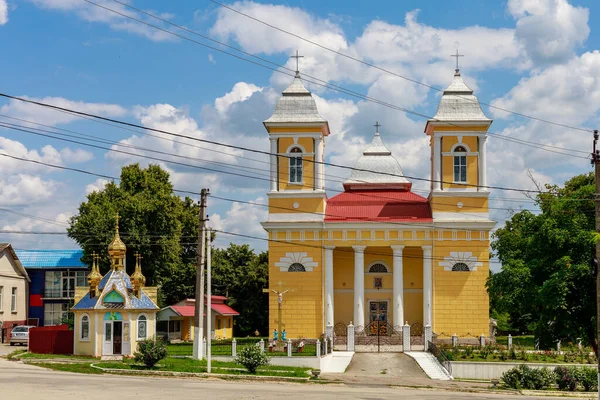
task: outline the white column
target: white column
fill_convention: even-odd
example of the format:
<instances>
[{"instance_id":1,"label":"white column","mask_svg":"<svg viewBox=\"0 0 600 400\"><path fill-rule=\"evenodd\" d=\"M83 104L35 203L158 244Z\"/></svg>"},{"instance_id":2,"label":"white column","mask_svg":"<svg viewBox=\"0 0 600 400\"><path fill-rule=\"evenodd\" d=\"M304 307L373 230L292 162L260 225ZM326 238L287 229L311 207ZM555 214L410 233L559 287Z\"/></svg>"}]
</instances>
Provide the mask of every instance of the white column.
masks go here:
<instances>
[{"instance_id":1,"label":"white column","mask_svg":"<svg viewBox=\"0 0 600 400\"><path fill-rule=\"evenodd\" d=\"M278 150L277 145L277 138L272 138L271 136L270 141L270 154L271 152L270 159L270 191L277 191L277 169L278 159L277 154Z\"/></svg>"},{"instance_id":2,"label":"white column","mask_svg":"<svg viewBox=\"0 0 600 400\"><path fill-rule=\"evenodd\" d=\"M441 155L442 151L441 146L441 136L434 136L433 140L434 142L433 150L434 154L433 176L434 182L434 191L440 191L442 187L441 182L442 178L441 177L442 160Z\"/></svg>"},{"instance_id":3,"label":"white column","mask_svg":"<svg viewBox=\"0 0 600 400\"><path fill-rule=\"evenodd\" d=\"M403 286L403 263L402 254L404 245L392 245L393 253L393 326L400 330L403 324L404 320Z\"/></svg>"},{"instance_id":4,"label":"white column","mask_svg":"<svg viewBox=\"0 0 600 400\"><path fill-rule=\"evenodd\" d=\"M486 158L486 142L487 136L479 136L479 158L478 156L479 163L479 191L487 191L487 187Z\"/></svg>"},{"instance_id":5,"label":"white column","mask_svg":"<svg viewBox=\"0 0 600 400\"><path fill-rule=\"evenodd\" d=\"M364 251L367 246L352 246L354 250L355 263L354 278L354 324L357 330L361 330L364 329Z\"/></svg>"},{"instance_id":6,"label":"white column","mask_svg":"<svg viewBox=\"0 0 600 400\"><path fill-rule=\"evenodd\" d=\"M323 139L324 138L320 137L315 140L315 161L314 165L315 185L316 190L323 190L323 178L324 174L323 155Z\"/></svg>"},{"instance_id":7,"label":"white column","mask_svg":"<svg viewBox=\"0 0 600 400\"><path fill-rule=\"evenodd\" d=\"M333 251L336 246L325 246L325 281L326 303L326 330L327 336L333 335L334 319L334 306L333 263Z\"/></svg>"},{"instance_id":8,"label":"white column","mask_svg":"<svg viewBox=\"0 0 600 400\"><path fill-rule=\"evenodd\" d=\"M422 245L423 253L423 326L432 325L432 245Z\"/></svg>"}]
</instances>

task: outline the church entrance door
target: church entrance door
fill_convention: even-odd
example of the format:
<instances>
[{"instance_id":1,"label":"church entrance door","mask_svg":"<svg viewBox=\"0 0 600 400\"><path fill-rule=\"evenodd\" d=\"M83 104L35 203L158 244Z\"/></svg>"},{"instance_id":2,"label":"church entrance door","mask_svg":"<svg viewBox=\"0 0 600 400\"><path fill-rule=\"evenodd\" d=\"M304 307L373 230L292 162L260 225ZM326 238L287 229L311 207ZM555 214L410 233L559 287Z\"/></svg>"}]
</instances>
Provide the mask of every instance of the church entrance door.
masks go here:
<instances>
[{"instance_id":1,"label":"church entrance door","mask_svg":"<svg viewBox=\"0 0 600 400\"><path fill-rule=\"evenodd\" d=\"M402 341L403 337L401 329L397 331L388 320L388 301L375 300L377 301L369 301L369 324L365 326L363 330L355 333L355 352L402 352Z\"/></svg>"}]
</instances>

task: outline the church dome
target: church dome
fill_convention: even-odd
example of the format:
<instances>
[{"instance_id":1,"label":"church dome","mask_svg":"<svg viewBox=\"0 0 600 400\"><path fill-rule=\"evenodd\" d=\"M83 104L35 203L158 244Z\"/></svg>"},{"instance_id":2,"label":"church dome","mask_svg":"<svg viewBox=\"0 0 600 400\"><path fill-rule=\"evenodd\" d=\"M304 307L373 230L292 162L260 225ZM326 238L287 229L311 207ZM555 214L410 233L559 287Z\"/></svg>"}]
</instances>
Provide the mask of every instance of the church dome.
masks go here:
<instances>
[{"instance_id":1,"label":"church dome","mask_svg":"<svg viewBox=\"0 0 600 400\"><path fill-rule=\"evenodd\" d=\"M344 182L343 185L345 190L384 189L392 189L409 190L412 184L404 176L400 164L385 145L377 131L371 143L357 162L349 179Z\"/></svg>"},{"instance_id":2,"label":"church dome","mask_svg":"<svg viewBox=\"0 0 600 400\"><path fill-rule=\"evenodd\" d=\"M452 82L443 93L436 113L434 117L431 121L491 121L483 112L477 97L473 94L473 90L466 85L462 78L459 70L457 68Z\"/></svg>"},{"instance_id":3,"label":"church dome","mask_svg":"<svg viewBox=\"0 0 600 400\"><path fill-rule=\"evenodd\" d=\"M118 225L119 217L117 213L116 217L115 230L115 235L111 243L109 244L108 249L109 254L113 257L118 256L124 256L126 251L126 247L120 238Z\"/></svg>"},{"instance_id":4,"label":"church dome","mask_svg":"<svg viewBox=\"0 0 600 400\"><path fill-rule=\"evenodd\" d=\"M281 96L276 105L275 110L272 116L264 122L265 124L274 123L327 123L319 114L315 101L310 92L304 85L298 72L290 86L283 91Z\"/></svg>"}]
</instances>

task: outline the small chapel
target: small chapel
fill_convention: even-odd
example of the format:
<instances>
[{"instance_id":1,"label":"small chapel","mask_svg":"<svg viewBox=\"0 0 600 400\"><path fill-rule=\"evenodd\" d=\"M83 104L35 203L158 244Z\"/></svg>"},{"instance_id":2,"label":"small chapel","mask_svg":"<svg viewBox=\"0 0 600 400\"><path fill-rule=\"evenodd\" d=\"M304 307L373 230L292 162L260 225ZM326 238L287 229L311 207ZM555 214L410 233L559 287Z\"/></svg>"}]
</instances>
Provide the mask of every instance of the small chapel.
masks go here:
<instances>
[{"instance_id":1,"label":"small chapel","mask_svg":"<svg viewBox=\"0 0 600 400\"><path fill-rule=\"evenodd\" d=\"M380 132L378 123L360 158L355 161L350 177L340 185L326 176L324 164L327 139L332 132L327 121L320 116L315 101L298 72L277 102L273 115L264 122L270 141L270 181L268 218L262 224L269 237L269 330L273 331L283 324L289 338L317 338L323 335L332 336L336 324L353 325L358 333L375 321L384 321L394 327L417 324L430 325L434 334L480 335L489 332L489 300L485 285L489 272L489 234L495 225L488 213L489 193L486 178L486 141L488 129L492 122L483 112L473 90L466 85L457 66L450 85L443 91L436 114L423 126L429 142L429 151L421 156L430 160L431 174L429 193L418 194L413 191L411 179L404 176L401 166L402 159L394 156L384 142L394 140L394 132ZM278 321L278 293L284 293L281 314L282 321Z\"/></svg>"},{"instance_id":2,"label":"small chapel","mask_svg":"<svg viewBox=\"0 0 600 400\"><path fill-rule=\"evenodd\" d=\"M159 309L157 305L157 287L145 287L146 280L141 270L141 256L136 253L136 263L134 272L130 277L125 270L126 245L120 240L117 214L114 238L108 247L111 263L111 269L103 276L99 273L98 255L94 253L92 269L87 278L88 287L77 287L74 306L70 309L74 314L74 354L98 357L131 357L137 349L138 341L154 337L156 332L156 315Z\"/></svg>"}]
</instances>

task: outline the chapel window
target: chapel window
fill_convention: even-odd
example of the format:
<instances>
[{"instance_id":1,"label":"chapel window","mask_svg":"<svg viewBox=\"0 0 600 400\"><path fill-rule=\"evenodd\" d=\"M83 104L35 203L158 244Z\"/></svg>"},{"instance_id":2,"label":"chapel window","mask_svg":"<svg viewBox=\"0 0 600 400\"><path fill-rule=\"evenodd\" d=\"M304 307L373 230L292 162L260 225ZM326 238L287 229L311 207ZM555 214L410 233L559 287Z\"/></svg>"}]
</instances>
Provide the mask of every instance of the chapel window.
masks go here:
<instances>
[{"instance_id":1,"label":"chapel window","mask_svg":"<svg viewBox=\"0 0 600 400\"><path fill-rule=\"evenodd\" d=\"M462 146L457 146L454 150L455 155L454 156L454 182L467 182L467 173L466 152L466 148Z\"/></svg>"},{"instance_id":2,"label":"chapel window","mask_svg":"<svg viewBox=\"0 0 600 400\"><path fill-rule=\"evenodd\" d=\"M380 263L375 263L377 264L373 264L369 269L369 273L386 273L388 272L387 268L384 264Z\"/></svg>"},{"instance_id":3,"label":"chapel window","mask_svg":"<svg viewBox=\"0 0 600 400\"><path fill-rule=\"evenodd\" d=\"M81 331L80 340L89 340L89 316L85 315L81 318Z\"/></svg>"},{"instance_id":4,"label":"chapel window","mask_svg":"<svg viewBox=\"0 0 600 400\"><path fill-rule=\"evenodd\" d=\"M147 317L144 315L140 315L138 318L137 336L138 340L141 340L146 339L147 333Z\"/></svg>"},{"instance_id":5,"label":"chapel window","mask_svg":"<svg viewBox=\"0 0 600 400\"><path fill-rule=\"evenodd\" d=\"M456 263L455 263L452 268L452 271L461 271L468 272L470 271L469 267L466 263L460 262Z\"/></svg>"},{"instance_id":6,"label":"chapel window","mask_svg":"<svg viewBox=\"0 0 600 400\"><path fill-rule=\"evenodd\" d=\"M304 266L302 264L298 263L294 263L290 265L288 269L288 272L305 272L306 270Z\"/></svg>"},{"instance_id":7,"label":"chapel window","mask_svg":"<svg viewBox=\"0 0 600 400\"><path fill-rule=\"evenodd\" d=\"M289 159L289 179L290 183L302 183L303 175L302 177L303 171L303 164L302 151L299 147L295 147L290 150L291 155Z\"/></svg>"}]
</instances>

